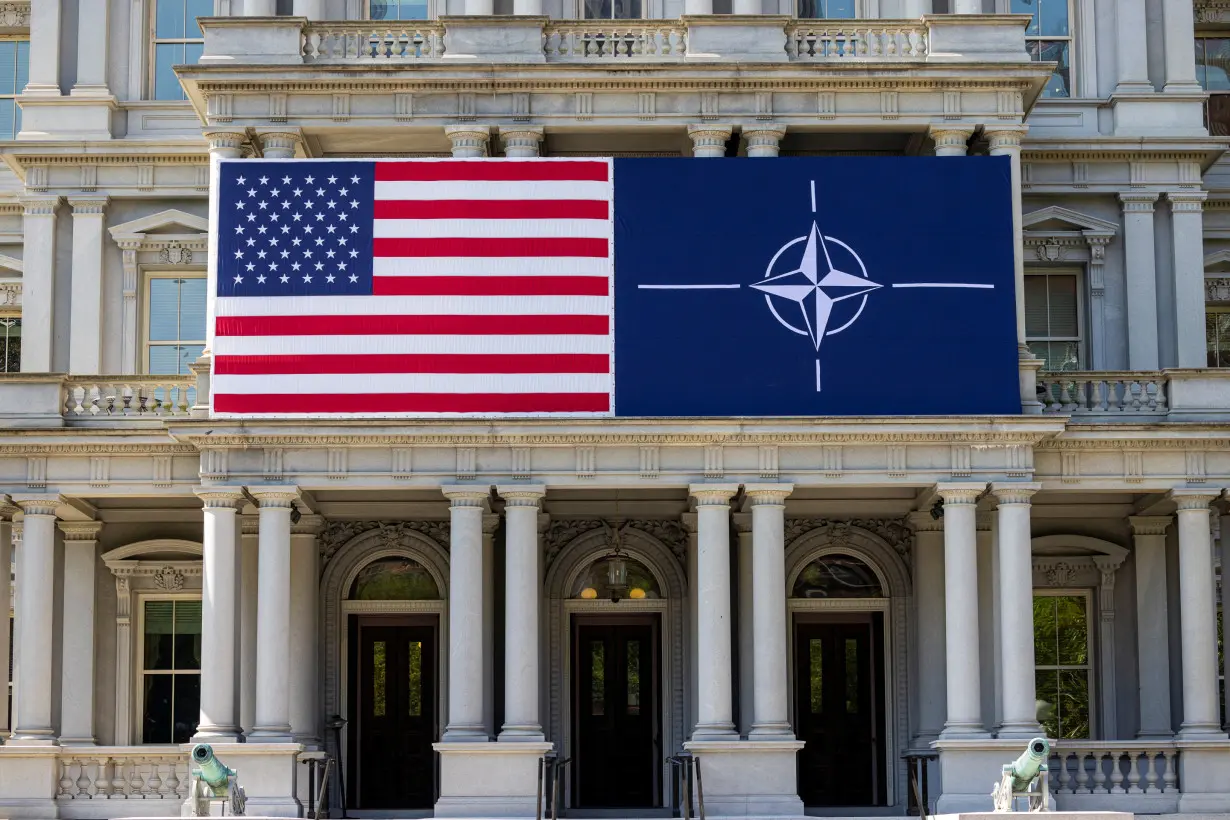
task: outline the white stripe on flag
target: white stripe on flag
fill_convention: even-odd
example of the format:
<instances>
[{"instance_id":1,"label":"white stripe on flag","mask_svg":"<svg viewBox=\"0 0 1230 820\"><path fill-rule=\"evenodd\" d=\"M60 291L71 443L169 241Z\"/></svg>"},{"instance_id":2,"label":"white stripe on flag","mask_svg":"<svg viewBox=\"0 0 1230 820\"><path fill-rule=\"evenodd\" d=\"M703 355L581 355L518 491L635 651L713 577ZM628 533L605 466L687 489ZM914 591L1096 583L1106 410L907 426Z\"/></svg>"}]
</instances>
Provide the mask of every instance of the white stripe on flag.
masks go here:
<instances>
[{"instance_id":1,"label":"white stripe on flag","mask_svg":"<svg viewBox=\"0 0 1230 820\"><path fill-rule=\"evenodd\" d=\"M435 200L584 200L611 201L611 182L581 181L377 181L373 186L376 201L412 200L416 201Z\"/></svg>"},{"instance_id":2,"label":"white stripe on flag","mask_svg":"<svg viewBox=\"0 0 1230 820\"><path fill-rule=\"evenodd\" d=\"M612 261L608 258L556 257L497 258L479 257L466 258L450 257L426 258L422 257L375 257L374 262L374 275L379 276L581 276L585 275L610 276Z\"/></svg>"},{"instance_id":3,"label":"white stripe on flag","mask_svg":"<svg viewBox=\"0 0 1230 820\"><path fill-rule=\"evenodd\" d=\"M221 317L246 316L297 316L325 318L334 316L499 315L609 315L611 297L569 296L331 296L278 296L259 298L221 297L216 300L216 316Z\"/></svg>"},{"instance_id":4,"label":"white stripe on flag","mask_svg":"<svg viewBox=\"0 0 1230 820\"><path fill-rule=\"evenodd\" d=\"M540 238L592 238L611 239L612 225L606 220L564 219L524 219L502 220L462 219L375 219L374 224L374 238Z\"/></svg>"},{"instance_id":5,"label":"white stripe on flag","mask_svg":"<svg viewBox=\"0 0 1230 820\"><path fill-rule=\"evenodd\" d=\"M479 355L492 354L609 354L611 349L610 337L601 335L549 335L495 336L483 335L331 336L322 335L277 337L265 336L239 337L217 336L213 348L215 356L320 355L418 354L426 355L457 354Z\"/></svg>"},{"instance_id":6,"label":"white stripe on flag","mask_svg":"<svg viewBox=\"0 0 1230 820\"><path fill-rule=\"evenodd\" d=\"M383 393L609 393L612 376L604 373L592 374L394 374L322 374L234 375L218 374L213 377L213 391L218 394L354 394Z\"/></svg>"}]
</instances>

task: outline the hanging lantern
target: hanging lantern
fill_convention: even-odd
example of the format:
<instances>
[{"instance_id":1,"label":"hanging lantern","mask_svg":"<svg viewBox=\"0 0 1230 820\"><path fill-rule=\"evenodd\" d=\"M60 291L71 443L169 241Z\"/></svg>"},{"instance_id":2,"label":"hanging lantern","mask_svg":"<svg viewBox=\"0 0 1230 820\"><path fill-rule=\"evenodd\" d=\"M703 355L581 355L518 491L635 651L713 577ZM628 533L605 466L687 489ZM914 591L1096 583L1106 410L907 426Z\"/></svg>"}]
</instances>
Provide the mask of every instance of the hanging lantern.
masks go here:
<instances>
[{"instance_id":1,"label":"hanging lantern","mask_svg":"<svg viewBox=\"0 0 1230 820\"><path fill-rule=\"evenodd\" d=\"M627 561L618 549L607 556L607 583L612 601L617 601L622 598L627 590Z\"/></svg>"}]
</instances>

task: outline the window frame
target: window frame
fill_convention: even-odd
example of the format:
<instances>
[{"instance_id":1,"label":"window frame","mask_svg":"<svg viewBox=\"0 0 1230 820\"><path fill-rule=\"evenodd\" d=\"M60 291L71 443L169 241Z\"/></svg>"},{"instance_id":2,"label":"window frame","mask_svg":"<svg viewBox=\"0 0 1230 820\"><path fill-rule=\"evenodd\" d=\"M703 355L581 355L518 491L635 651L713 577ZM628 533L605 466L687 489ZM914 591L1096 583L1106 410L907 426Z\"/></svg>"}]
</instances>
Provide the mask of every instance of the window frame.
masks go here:
<instances>
[{"instance_id":1,"label":"window frame","mask_svg":"<svg viewBox=\"0 0 1230 820\"><path fill-rule=\"evenodd\" d=\"M416 22L424 22L436 20L438 15L436 0L425 0L427 9L426 16L420 20L409 20L379 21L380 22L387 22L407 24L412 24ZM371 21L371 6L372 0L363 0L362 15L363 20Z\"/></svg>"},{"instance_id":2,"label":"window frame","mask_svg":"<svg viewBox=\"0 0 1230 820\"><path fill-rule=\"evenodd\" d=\"M146 670L145 665L145 636L146 606L147 602L170 601L194 601L203 602L203 590L173 593L149 591L136 591L135 604L137 609L135 647L133 658L135 683L132 695L135 706L132 715L132 737L133 745L152 747L166 747L179 748L180 744L171 743L144 743L145 690L144 681L147 674L164 674L183 675L194 674L201 678L206 659L202 658L202 668L195 670Z\"/></svg>"},{"instance_id":3,"label":"window frame","mask_svg":"<svg viewBox=\"0 0 1230 820\"><path fill-rule=\"evenodd\" d=\"M1034 667L1035 680L1038 671L1057 671L1085 669L1088 686L1089 721L1089 737L1081 740L1094 740L1100 737L1099 717L1102 707L1099 688L1098 673L1097 638L1095 624L1096 617L1100 617L1094 607L1096 602L1095 595L1096 590L1088 588L1042 588L1034 587L1032 597L1082 597L1085 601L1086 642L1088 663L1083 666L1057 664L1053 665L1039 665L1035 650Z\"/></svg>"},{"instance_id":4,"label":"window frame","mask_svg":"<svg viewBox=\"0 0 1230 820\"><path fill-rule=\"evenodd\" d=\"M157 46L161 44L200 44L204 43L203 33L201 38L159 38L157 34L157 12L158 0L148 0L148 11L146 23L146 30L148 47L146 53L147 65L145 73L146 92L143 96L148 101L171 104L182 103L187 103L188 99L181 86L182 98L172 99L160 99L156 96L157 92Z\"/></svg>"},{"instance_id":5,"label":"window frame","mask_svg":"<svg viewBox=\"0 0 1230 820\"><path fill-rule=\"evenodd\" d=\"M1078 35L1077 30L1077 10L1075 0L1065 0L1067 4L1068 35L1064 36L1039 34L1035 36L1025 34L1027 50L1030 43L1066 42L1068 46L1068 95L1064 97L1047 97L1044 93L1039 96L1039 101L1072 100L1077 98L1080 94L1076 55ZM1001 13L1012 13L1011 0L998 0L998 8Z\"/></svg>"},{"instance_id":6,"label":"window frame","mask_svg":"<svg viewBox=\"0 0 1230 820\"><path fill-rule=\"evenodd\" d=\"M1 323L15 321L20 328L22 317L20 309L14 310L0 310L0 374L17 373L21 372L20 365L20 350L18 354L18 365L16 370L7 370L7 341L8 337L7 328L12 326L5 326Z\"/></svg>"},{"instance_id":7,"label":"window frame","mask_svg":"<svg viewBox=\"0 0 1230 820\"><path fill-rule=\"evenodd\" d=\"M1035 342L1045 343L1054 342L1075 342L1078 350L1078 359L1076 371L1087 369L1089 358L1088 324L1086 316L1085 270L1075 267L1026 267L1025 276L1075 276L1077 337L1049 336L1031 336L1026 332L1026 345L1031 345ZM1040 372L1051 373L1061 373L1067 371L1053 371L1044 369Z\"/></svg>"},{"instance_id":8,"label":"window frame","mask_svg":"<svg viewBox=\"0 0 1230 820\"><path fill-rule=\"evenodd\" d=\"M185 339L150 341L151 300L151 284L155 279L184 278L202 279L208 283L207 271L193 267L193 269L177 271L159 269L143 272L141 296L140 345L140 360L138 364L138 372L145 375L185 376L189 374L150 374L150 351L152 347L191 344L207 345L207 339L195 340ZM208 322L208 309L206 309L206 322ZM208 325L205 329L206 338L208 334Z\"/></svg>"},{"instance_id":9,"label":"window frame","mask_svg":"<svg viewBox=\"0 0 1230 820\"><path fill-rule=\"evenodd\" d=\"M5 140L14 139L21 130L20 124L21 110L16 100L24 92L24 87L11 94L5 93L0 93L0 99L6 99L13 100L14 112L14 129L12 138L0 134L0 139ZM0 35L0 42L12 42L19 43L23 42L27 44L27 62L26 71L28 84L28 79L31 37L29 33L24 34L16 34Z\"/></svg>"},{"instance_id":10,"label":"window frame","mask_svg":"<svg viewBox=\"0 0 1230 820\"><path fill-rule=\"evenodd\" d=\"M1230 304L1224 303L1210 303L1206 302L1204 311L1206 319L1206 327L1209 314L1230 314ZM1206 334L1206 366L1215 369L1227 369L1220 366L1207 365L1208 341ZM1227 353L1230 354L1230 338L1227 338Z\"/></svg>"},{"instance_id":11,"label":"window frame","mask_svg":"<svg viewBox=\"0 0 1230 820\"><path fill-rule=\"evenodd\" d=\"M794 0L793 4L793 17L798 20L852 20L867 19L875 16L869 13L866 0L854 0L853 14L849 17L803 17L800 12L800 5L804 0ZM823 3L831 2L831 0L812 0L812 2Z\"/></svg>"}]
</instances>

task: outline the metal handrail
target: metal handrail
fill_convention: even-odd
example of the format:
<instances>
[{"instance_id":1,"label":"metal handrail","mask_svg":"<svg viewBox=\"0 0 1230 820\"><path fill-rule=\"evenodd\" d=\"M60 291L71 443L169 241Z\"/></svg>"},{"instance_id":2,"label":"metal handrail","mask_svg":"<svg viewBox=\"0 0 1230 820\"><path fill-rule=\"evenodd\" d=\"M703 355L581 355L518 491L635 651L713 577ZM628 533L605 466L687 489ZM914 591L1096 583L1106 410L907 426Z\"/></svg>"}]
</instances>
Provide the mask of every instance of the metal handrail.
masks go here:
<instances>
[{"instance_id":1,"label":"metal handrail","mask_svg":"<svg viewBox=\"0 0 1230 820\"><path fill-rule=\"evenodd\" d=\"M938 759L938 753L932 752L909 752L901 756L902 760L906 762L909 776L909 784L914 805L907 807L907 816L916 814L923 820L928 817L929 798L928 779L928 767L929 763Z\"/></svg>"},{"instance_id":2,"label":"metal handrail","mask_svg":"<svg viewBox=\"0 0 1230 820\"><path fill-rule=\"evenodd\" d=\"M697 812L695 816L700 820L705 820L706 816L705 810L701 769L698 757L690 752L684 751L678 755L668 758L668 762L678 770L680 787L683 793L680 805L683 820L691 820L693 807L692 803L693 795L693 777L695 781L696 806Z\"/></svg>"},{"instance_id":3,"label":"metal handrail","mask_svg":"<svg viewBox=\"0 0 1230 820\"><path fill-rule=\"evenodd\" d=\"M308 804L306 817L311 817L315 820L320 820L327 815L328 807L328 785L329 777L333 764L333 757L326 752L318 751L305 753L300 756L300 762L308 767Z\"/></svg>"},{"instance_id":4,"label":"metal handrail","mask_svg":"<svg viewBox=\"0 0 1230 820\"><path fill-rule=\"evenodd\" d=\"M545 795L549 794L549 814L550 820L558 820L559 814L559 785L562 779L561 773L564 767L570 762L572 758L560 758L557 752L553 750L547 752L539 759L538 772L538 791L536 801L536 820L545 820L543 800Z\"/></svg>"}]
</instances>

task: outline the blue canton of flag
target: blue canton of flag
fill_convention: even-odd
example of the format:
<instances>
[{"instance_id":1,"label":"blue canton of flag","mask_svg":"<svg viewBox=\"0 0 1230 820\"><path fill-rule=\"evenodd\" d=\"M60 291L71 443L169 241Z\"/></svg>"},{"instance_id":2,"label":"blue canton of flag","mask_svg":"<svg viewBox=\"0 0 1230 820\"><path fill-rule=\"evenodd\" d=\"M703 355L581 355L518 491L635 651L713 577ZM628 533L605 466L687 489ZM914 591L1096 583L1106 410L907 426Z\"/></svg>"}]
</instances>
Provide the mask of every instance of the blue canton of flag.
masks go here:
<instances>
[{"instance_id":1,"label":"blue canton of flag","mask_svg":"<svg viewBox=\"0 0 1230 820\"><path fill-rule=\"evenodd\" d=\"M373 253L374 163L363 162L247 161L225 164L220 185L218 228L217 297L365 295L373 292Z\"/></svg>"}]
</instances>

